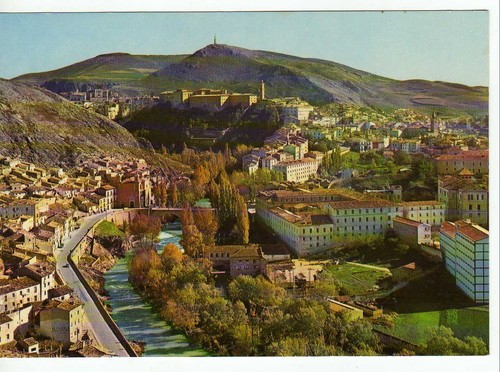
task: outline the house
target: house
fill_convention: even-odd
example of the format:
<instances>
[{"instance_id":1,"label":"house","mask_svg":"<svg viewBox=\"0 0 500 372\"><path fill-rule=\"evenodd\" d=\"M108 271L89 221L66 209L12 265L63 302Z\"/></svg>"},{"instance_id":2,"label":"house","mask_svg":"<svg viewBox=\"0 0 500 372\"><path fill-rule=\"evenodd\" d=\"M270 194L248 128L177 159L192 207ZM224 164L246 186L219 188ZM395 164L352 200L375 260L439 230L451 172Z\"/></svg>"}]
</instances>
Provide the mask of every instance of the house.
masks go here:
<instances>
[{"instance_id":1,"label":"house","mask_svg":"<svg viewBox=\"0 0 500 372\"><path fill-rule=\"evenodd\" d=\"M16 327L15 324L14 320L8 316L4 313L0 313L0 345L1 345L14 341L14 332Z\"/></svg>"},{"instance_id":2,"label":"house","mask_svg":"<svg viewBox=\"0 0 500 372\"><path fill-rule=\"evenodd\" d=\"M237 251L230 255L230 273L231 277L235 277L241 275L251 275L253 276L265 273L266 260L264 258L260 246L254 245L249 245Z\"/></svg>"},{"instance_id":3,"label":"house","mask_svg":"<svg viewBox=\"0 0 500 372\"><path fill-rule=\"evenodd\" d=\"M418 248L420 244L428 244L432 243L431 232L431 226L427 224L397 216L393 220L393 229L398 235L401 241L402 242L413 248Z\"/></svg>"},{"instance_id":4,"label":"house","mask_svg":"<svg viewBox=\"0 0 500 372\"><path fill-rule=\"evenodd\" d=\"M40 333L55 340L63 343L64 347L69 347L70 344L78 341L83 334L84 315L83 304L77 297L72 297L62 301L53 299L44 301L40 310Z\"/></svg>"},{"instance_id":5,"label":"house","mask_svg":"<svg viewBox=\"0 0 500 372\"><path fill-rule=\"evenodd\" d=\"M19 341L18 343L21 348L29 354L38 354L39 352L39 343L32 337L31 337Z\"/></svg>"},{"instance_id":6,"label":"house","mask_svg":"<svg viewBox=\"0 0 500 372\"><path fill-rule=\"evenodd\" d=\"M40 296L39 300L42 301L49 298L49 291L54 288L56 283L55 276L55 265L47 261L41 261L43 262L38 262L21 267L16 273L19 276L24 276L32 279L40 283Z\"/></svg>"},{"instance_id":7,"label":"house","mask_svg":"<svg viewBox=\"0 0 500 372\"><path fill-rule=\"evenodd\" d=\"M8 314L12 312L20 309L33 302L39 301L41 300L40 287L39 283L30 278L23 277L12 279L0 279L0 313L4 312Z\"/></svg>"}]
</instances>

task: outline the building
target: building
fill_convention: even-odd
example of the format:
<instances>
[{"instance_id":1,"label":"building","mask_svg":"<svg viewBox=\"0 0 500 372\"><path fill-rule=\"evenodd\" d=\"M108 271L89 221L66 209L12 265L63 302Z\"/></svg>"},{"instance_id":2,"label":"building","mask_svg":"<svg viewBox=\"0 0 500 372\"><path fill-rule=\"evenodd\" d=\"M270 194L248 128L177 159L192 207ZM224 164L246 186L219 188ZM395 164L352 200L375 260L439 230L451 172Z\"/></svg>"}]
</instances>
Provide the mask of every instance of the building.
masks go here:
<instances>
[{"instance_id":1,"label":"building","mask_svg":"<svg viewBox=\"0 0 500 372\"><path fill-rule=\"evenodd\" d=\"M301 183L307 181L311 177L316 175L318 170L319 163L315 159L309 158L305 158L300 160L291 160L280 162L274 165L274 170L283 174L286 181Z\"/></svg>"},{"instance_id":2,"label":"building","mask_svg":"<svg viewBox=\"0 0 500 372\"><path fill-rule=\"evenodd\" d=\"M438 178L438 197L439 201L445 204L446 212L445 210L446 220L453 221L460 219L468 219L475 223L487 228L489 224L489 193L487 187L472 179L464 179L463 177L449 176L443 176Z\"/></svg>"},{"instance_id":3,"label":"building","mask_svg":"<svg viewBox=\"0 0 500 372\"><path fill-rule=\"evenodd\" d=\"M399 235L400 241L412 248L418 248L420 244L432 244L431 231L431 226L427 224L397 216L393 221L393 227L394 231Z\"/></svg>"},{"instance_id":4,"label":"building","mask_svg":"<svg viewBox=\"0 0 500 372\"><path fill-rule=\"evenodd\" d=\"M20 277L15 279L4 279L0 280L0 313L7 313L7 314L20 309L33 302L39 301L41 300L40 287L39 283L27 277Z\"/></svg>"},{"instance_id":5,"label":"building","mask_svg":"<svg viewBox=\"0 0 500 372\"><path fill-rule=\"evenodd\" d=\"M399 139L395 140L391 140L390 145L390 150L395 151L401 151L407 153L420 153L421 151L420 141L418 140L404 139Z\"/></svg>"},{"instance_id":6,"label":"building","mask_svg":"<svg viewBox=\"0 0 500 372\"><path fill-rule=\"evenodd\" d=\"M253 276L263 274L265 273L266 261L263 256L260 246L254 245L250 245L244 247L230 255L230 276L235 277L241 275L251 275Z\"/></svg>"},{"instance_id":7,"label":"building","mask_svg":"<svg viewBox=\"0 0 500 372\"><path fill-rule=\"evenodd\" d=\"M16 327L15 324L14 320L8 316L4 313L0 313L0 345L1 345L14 341L14 332Z\"/></svg>"},{"instance_id":8,"label":"building","mask_svg":"<svg viewBox=\"0 0 500 372\"><path fill-rule=\"evenodd\" d=\"M171 92L164 92L160 93L160 101L166 102L170 102L173 107L178 107L189 103L189 98L194 93L190 90L182 89L181 89Z\"/></svg>"},{"instance_id":9,"label":"building","mask_svg":"<svg viewBox=\"0 0 500 372\"><path fill-rule=\"evenodd\" d=\"M446 269L455 277L456 285L470 298L478 303L489 303L489 232L480 226L461 220L454 223L450 222L446 222L441 226L440 237L441 249Z\"/></svg>"},{"instance_id":10,"label":"building","mask_svg":"<svg viewBox=\"0 0 500 372\"><path fill-rule=\"evenodd\" d=\"M239 245L228 245L224 246L215 246L207 247L204 252L204 257L210 260L215 271L223 271L230 274L231 277L242 275L251 275L253 276L263 274L265 273L266 261L263 255L261 247L257 245L249 245L245 246Z\"/></svg>"},{"instance_id":11,"label":"building","mask_svg":"<svg viewBox=\"0 0 500 372\"><path fill-rule=\"evenodd\" d=\"M77 342L83 334L84 315L83 304L79 299L73 297L68 300L61 301L57 300L49 300L43 304L40 313L40 333L55 340L63 343L64 347L69 347L71 343Z\"/></svg>"},{"instance_id":12,"label":"building","mask_svg":"<svg viewBox=\"0 0 500 372\"><path fill-rule=\"evenodd\" d=\"M429 225L433 224L440 225L444 219L444 204L435 201L413 202L399 203L377 198L371 198L367 195L344 189L332 189L327 192L279 191L281 190L261 192L256 200L256 209L258 217L298 256L305 256L331 248L337 247L349 241L369 236L384 234L388 229L393 227L393 222L396 217L402 217L413 220Z\"/></svg>"},{"instance_id":13,"label":"building","mask_svg":"<svg viewBox=\"0 0 500 372\"><path fill-rule=\"evenodd\" d=\"M350 147L352 151L358 152L363 153L361 152L366 152L372 150L372 142L369 140L362 138L353 138L349 140Z\"/></svg>"},{"instance_id":14,"label":"building","mask_svg":"<svg viewBox=\"0 0 500 372\"><path fill-rule=\"evenodd\" d=\"M383 189L368 189L364 191L364 193L377 195L379 197L392 201L397 202L401 202L402 200L402 189L401 185L393 185Z\"/></svg>"},{"instance_id":15,"label":"building","mask_svg":"<svg viewBox=\"0 0 500 372\"><path fill-rule=\"evenodd\" d=\"M142 208L149 207L152 195L151 183L149 178L145 178L136 176L124 180L118 184L117 189L116 205L121 208L125 207L134 208Z\"/></svg>"},{"instance_id":16,"label":"building","mask_svg":"<svg viewBox=\"0 0 500 372\"><path fill-rule=\"evenodd\" d=\"M488 174L489 172L489 154L488 150L478 150L476 151L464 151L460 154L452 155L444 154L433 159L438 175L456 175L465 168L469 170L475 175Z\"/></svg>"},{"instance_id":17,"label":"building","mask_svg":"<svg viewBox=\"0 0 500 372\"><path fill-rule=\"evenodd\" d=\"M113 208L117 198L116 192L116 188L110 185L104 185L95 190L95 194L106 197L105 198L104 204L104 210L110 210Z\"/></svg>"},{"instance_id":18,"label":"building","mask_svg":"<svg viewBox=\"0 0 500 372\"><path fill-rule=\"evenodd\" d=\"M284 124L294 123L298 123L306 121L309 119L309 114L314 108L307 103L297 104L290 103L283 106L279 108L282 120L283 120Z\"/></svg>"},{"instance_id":19,"label":"building","mask_svg":"<svg viewBox=\"0 0 500 372\"><path fill-rule=\"evenodd\" d=\"M40 296L39 300L42 301L49 297L49 291L56 286L55 273L55 266L51 263L47 261L41 261L43 262L38 262L21 267L16 273L20 276L24 276L30 278L34 280L40 284Z\"/></svg>"},{"instance_id":20,"label":"building","mask_svg":"<svg viewBox=\"0 0 500 372\"><path fill-rule=\"evenodd\" d=\"M416 201L402 202L398 204L403 207L403 217L412 220L428 224L434 227L439 227L445 220L445 204L441 202L433 200L427 201Z\"/></svg>"},{"instance_id":21,"label":"building","mask_svg":"<svg viewBox=\"0 0 500 372\"><path fill-rule=\"evenodd\" d=\"M331 311L336 312L344 313L348 319L352 321L357 320L363 319L363 310L357 308L348 304L343 303L329 298L328 300L328 304Z\"/></svg>"}]
</instances>

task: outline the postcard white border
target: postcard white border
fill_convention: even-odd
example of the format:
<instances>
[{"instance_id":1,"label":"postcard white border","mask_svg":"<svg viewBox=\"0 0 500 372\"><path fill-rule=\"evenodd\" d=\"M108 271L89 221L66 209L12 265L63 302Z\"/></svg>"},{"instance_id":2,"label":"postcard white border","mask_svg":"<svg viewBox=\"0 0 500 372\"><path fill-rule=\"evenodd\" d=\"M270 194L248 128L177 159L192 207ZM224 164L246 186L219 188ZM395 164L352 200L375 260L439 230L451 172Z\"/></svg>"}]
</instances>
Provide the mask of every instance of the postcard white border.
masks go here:
<instances>
[{"instance_id":1,"label":"postcard white border","mask_svg":"<svg viewBox=\"0 0 500 372\"><path fill-rule=\"evenodd\" d=\"M321 370L360 371L442 371L467 372L474 370L485 372L498 371L499 363L499 251L499 180L499 85L499 7L498 0L363 0L310 0L306 1L298 0L277 1L256 0L243 3L233 0L171 0L167 1L151 0L108 0L104 2L97 0L75 0L71 1L51 0L40 1L34 0L0 0L0 12L158 12L165 11L174 12L197 11L306 11L323 10L340 11L359 10L488 10L490 17L490 142L490 248L490 291L491 295L490 310L490 355L482 357L373 357L255 358L236 357L232 358L174 358L88 359L0 359L0 371L7 372L32 369L41 372L57 370L63 368L73 371L104 370L130 371L185 370L190 372L223 371L227 370L240 371L262 370L267 371L300 371L316 369Z\"/></svg>"}]
</instances>

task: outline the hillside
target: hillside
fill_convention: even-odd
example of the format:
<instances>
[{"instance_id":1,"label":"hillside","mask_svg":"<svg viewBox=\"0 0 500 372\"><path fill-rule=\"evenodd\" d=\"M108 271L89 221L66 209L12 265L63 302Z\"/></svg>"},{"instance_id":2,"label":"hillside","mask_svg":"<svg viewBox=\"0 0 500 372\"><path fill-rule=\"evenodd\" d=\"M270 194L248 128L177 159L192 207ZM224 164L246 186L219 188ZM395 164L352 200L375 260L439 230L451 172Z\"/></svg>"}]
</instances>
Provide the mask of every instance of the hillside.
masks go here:
<instances>
[{"instance_id":1,"label":"hillside","mask_svg":"<svg viewBox=\"0 0 500 372\"><path fill-rule=\"evenodd\" d=\"M125 128L106 118L71 103L57 95L42 88L29 86L25 84L11 82L0 79L0 154L10 156L17 157L40 164L58 165L70 165L76 163L79 159L98 154L107 154L127 156L143 156L145 152L134 138Z\"/></svg>"},{"instance_id":2,"label":"hillside","mask_svg":"<svg viewBox=\"0 0 500 372\"><path fill-rule=\"evenodd\" d=\"M330 61L292 56L272 52L252 50L220 44L211 44L188 56L134 56L120 53L101 56L50 72L19 76L16 80L39 84L53 91L57 92L69 86L62 84L106 83L121 89L158 93L162 91L180 88L224 88L232 91L257 93L259 81L264 80L266 84L266 97L297 96L314 104L322 104L332 102L344 103L381 109L410 108L427 113L435 109L444 112L461 114L482 115L488 113L488 87L471 87L458 84L420 80L400 81L379 76Z\"/></svg>"},{"instance_id":3,"label":"hillside","mask_svg":"<svg viewBox=\"0 0 500 372\"><path fill-rule=\"evenodd\" d=\"M111 53L97 56L93 58L51 71L21 75L12 80L25 82L34 85L39 85L54 92L59 93L63 91L76 90L86 90L87 87L102 86L113 87L113 89L123 91L138 92L142 90L142 84L136 83L151 73L181 60L185 57L181 55L175 56L141 55L132 55L125 53Z\"/></svg>"}]
</instances>

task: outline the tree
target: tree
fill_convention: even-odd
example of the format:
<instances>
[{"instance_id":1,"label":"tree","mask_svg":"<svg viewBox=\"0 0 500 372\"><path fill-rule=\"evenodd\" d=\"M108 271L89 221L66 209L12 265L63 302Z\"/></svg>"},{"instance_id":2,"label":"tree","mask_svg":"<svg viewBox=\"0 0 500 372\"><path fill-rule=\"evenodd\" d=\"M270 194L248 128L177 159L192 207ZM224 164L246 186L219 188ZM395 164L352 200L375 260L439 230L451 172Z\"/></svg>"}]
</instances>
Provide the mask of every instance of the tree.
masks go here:
<instances>
[{"instance_id":1,"label":"tree","mask_svg":"<svg viewBox=\"0 0 500 372\"><path fill-rule=\"evenodd\" d=\"M275 306L280 304L284 299L286 293L284 289L269 282L261 276L255 278L246 275L242 275L237 277L229 284L228 289L229 297L234 301L240 301L244 303L249 310L251 303L260 306Z\"/></svg>"},{"instance_id":2,"label":"tree","mask_svg":"<svg viewBox=\"0 0 500 372\"><path fill-rule=\"evenodd\" d=\"M152 217L139 213L135 216L130 225L129 229L131 234L137 237L141 240L146 239L146 241L153 241L159 234L161 230L161 222L158 218Z\"/></svg>"},{"instance_id":3,"label":"tree","mask_svg":"<svg viewBox=\"0 0 500 372\"><path fill-rule=\"evenodd\" d=\"M198 208L193 210L192 214L194 223L203 236L203 243L206 245L215 245L215 237L219 227L219 223L218 218L216 214L213 210L206 208Z\"/></svg>"},{"instance_id":4,"label":"tree","mask_svg":"<svg viewBox=\"0 0 500 372\"><path fill-rule=\"evenodd\" d=\"M409 154L405 152L401 151L398 151L394 157L394 160L395 164L400 165L407 165L411 164L411 158Z\"/></svg>"},{"instance_id":5,"label":"tree","mask_svg":"<svg viewBox=\"0 0 500 372\"><path fill-rule=\"evenodd\" d=\"M172 190L170 194L171 196L171 205L172 207L176 207L178 205L179 201L178 192L176 183L174 183L172 187Z\"/></svg>"},{"instance_id":6,"label":"tree","mask_svg":"<svg viewBox=\"0 0 500 372\"><path fill-rule=\"evenodd\" d=\"M463 341L455 337L453 331L449 328L441 326L432 330L431 329L430 338L420 349L418 354L425 355L486 355L488 351L487 347L483 340L475 337L466 337Z\"/></svg>"}]
</instances>

